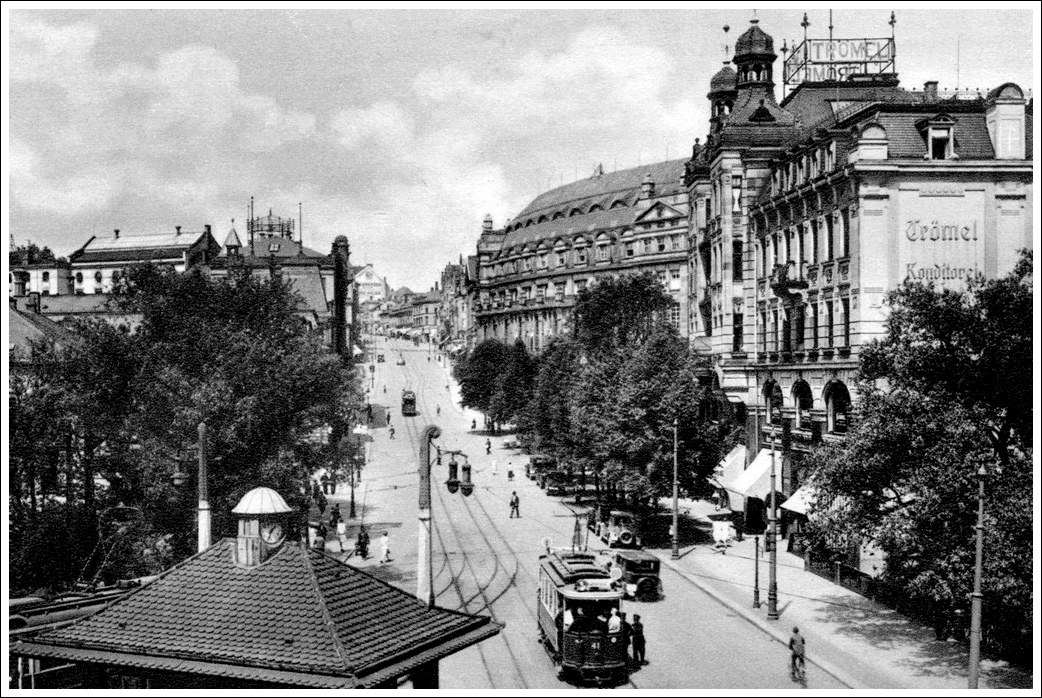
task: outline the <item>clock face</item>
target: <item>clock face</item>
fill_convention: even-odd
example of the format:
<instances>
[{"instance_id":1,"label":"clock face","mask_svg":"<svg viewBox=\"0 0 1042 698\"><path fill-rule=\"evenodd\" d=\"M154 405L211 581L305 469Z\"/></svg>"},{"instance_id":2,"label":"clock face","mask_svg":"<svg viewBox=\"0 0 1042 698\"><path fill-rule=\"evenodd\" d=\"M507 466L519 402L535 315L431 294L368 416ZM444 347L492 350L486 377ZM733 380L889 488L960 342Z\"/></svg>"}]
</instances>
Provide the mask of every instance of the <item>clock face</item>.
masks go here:
<instances>
[{"instance_id":1,"label":"clock face","mask_svg":"<svg viewBox=\"0 0 1042 698\"><path fill-rule=\"evenodd\" d=\"M284 533L282 526L276 522L272 522L262 525L260 533L264 542L273 545L277 544L282 540Z\"/></svg>"}]
</instances>

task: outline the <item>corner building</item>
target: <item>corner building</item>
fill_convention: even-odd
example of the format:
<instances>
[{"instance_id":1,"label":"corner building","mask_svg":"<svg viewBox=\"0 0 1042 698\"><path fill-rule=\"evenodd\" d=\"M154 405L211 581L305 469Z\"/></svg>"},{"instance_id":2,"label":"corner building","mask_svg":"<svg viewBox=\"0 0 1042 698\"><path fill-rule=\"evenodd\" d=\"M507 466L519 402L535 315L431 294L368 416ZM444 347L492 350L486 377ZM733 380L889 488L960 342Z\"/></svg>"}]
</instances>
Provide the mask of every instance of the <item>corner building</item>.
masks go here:
<instances>
[{"instance_id":1,"label":"corner building","mask_svg":"<svg viewBox=\"0 0 1042 698\"><path fill-rule=\"evenodd\" d=\"M598 167L593 176L543 193L501 229L494 229L491 217L486 217L478 245L476 299L473 306L476 344L492 338L508 344L520 339L531 352L542 351L550 339L566 332L577 294L602 278L631 272L655 274L674 300L669 319L687 337L687 318L688 193L684 185L685 161L680 159L609 173Z\"/></svg>"},{"instance_id":2,"label":"corner building","mask_svg":"<svg viewBox=\"0 0 1042 698\"><path fill-rule=\"evenodd\" d=\"M773 438L784 453L781 488L788 496L798 485L800 452L823 440L842 437L855 410L853 387L861 347L884 332L884 295L908 279L959 288L970 277L996 278L1012 270L1021 248L1032 248L1031 106L1020 88L1008 82L985 95L941 93L932 81L921 91L903 90L895 74L853 74L845 80L800 83L779 105L774 98L774 41L754 21L736 42L733 62L713 76L708 94L712 116L706 144L696 143L685 177L690 204L692 343L711 352L720 399L746 419L749 458ZM779 429L770 430L764 406L769 395L782 404Z\"/></svg>"}]
</instances>

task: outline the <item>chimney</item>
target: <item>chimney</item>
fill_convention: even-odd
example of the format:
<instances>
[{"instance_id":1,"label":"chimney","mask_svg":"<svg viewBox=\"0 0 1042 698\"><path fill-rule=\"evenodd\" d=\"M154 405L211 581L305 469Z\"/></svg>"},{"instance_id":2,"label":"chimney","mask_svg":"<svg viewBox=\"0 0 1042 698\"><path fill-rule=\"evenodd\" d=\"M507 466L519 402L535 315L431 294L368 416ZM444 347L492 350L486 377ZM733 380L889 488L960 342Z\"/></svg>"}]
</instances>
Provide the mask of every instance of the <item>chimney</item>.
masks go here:
<instances>
[{"instance_id":1,"label":"chimney","mask_svg":"<svg viewBox=\"0 0 1042 698\"><path fill-rule=\"evenodd\" d=\"M114 229L114 236L117 240L119 237L120 229Z\"/></svg>"},{"instance_id":2,"label":"chimney","mask_svg":"<svg viewBox=\"0 0 1042 698\"><path fill-rule=\"evenodd\" d=\"M347 297L351 281L350 276L349 258L350 252L348 239L341 235L334 240L331 253L334 265L334 311L333 326L334 330L333 345L334 351L344 359L350 356L350 344L348 336Z\"/></svg>"},{"instance_id":3,"label":"chimney","mask_svg":"<svg viewBox=\"0 0 1042 698\"><path fill-rule=\"evenodd\" d=\"M175 226L175 233L176 235L180 235L181 233L181 226L179 225L177 226Z\"/></svg>"},{"instance_id":4,"label":"chimney","mask_svg":"<svg viewBox=\"0 0 1042 698\"><path fill-rule=\"evenodd\" d=\"M655 184L650 173L647 173L644 178L641 185L641 194L640 198L644 199L648 199L654 196L655 190Z\"/></svg>"},{"instance_id":5,"label":"chimney","mask_svg":"<svg viewBox=\"0 0 1042 698\"><path fill-rule=\"evenodd\" d=\"M211 225L207 224L204 227L205 232L207 235L211 234Z\"/></svg>"},{"instance_id":6,"label":"chimney","mask_svg":"<svg viewBox=\"0 0 1042 698\"><path fill-rule=\"evenodd\" d=\"M493 220L491 214L486 214L486 215L483 221L482 232L483 234L487 233L491 233L493 230Z\"/></svg>"},{"instance_id":7,"label":"chimney","mask_svg":"<svg viewBox=\"0 0 1042 698\"><path fill-rule=\"evenodd\" d=\"M35 314L40 314L41 310L41 293L34 291L28 294L29 300L27 306L28 309L32 310Z\"/></svg>"},{"instance_id":8,"label":"chimney","mask_svg":"<svg viewBox=\"0 0 1042 698\"><path fill-rule=\"evenodd\" d=\"M938 81L926 81L924 84L924 100L927 102L936 102L938 99Z\"/></svg>"}]
</instances>

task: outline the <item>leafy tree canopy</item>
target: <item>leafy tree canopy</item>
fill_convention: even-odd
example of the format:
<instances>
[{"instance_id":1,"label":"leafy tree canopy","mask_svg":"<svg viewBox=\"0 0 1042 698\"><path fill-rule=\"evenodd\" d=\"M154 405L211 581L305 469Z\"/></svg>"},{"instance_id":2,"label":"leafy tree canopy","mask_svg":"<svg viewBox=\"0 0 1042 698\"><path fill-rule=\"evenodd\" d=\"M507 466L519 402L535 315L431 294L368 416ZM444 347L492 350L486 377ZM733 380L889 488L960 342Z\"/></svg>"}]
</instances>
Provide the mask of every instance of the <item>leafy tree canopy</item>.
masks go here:
<instances>
[{"instance_id":1,"label":"leafy tree canopy","mask_svg":"<svg viewBox=\"0 0 1042 698\"><path fill-rule=\"evenodd\" d=\"M663 289L661 283L651 274L624 276L603 280L579 293L573 313L574 337L578 344L590 353L595 353L639 345L649 338L657 327L668 323L664 313L673 305L673 301Z\"/></svg>"}]
</instances>

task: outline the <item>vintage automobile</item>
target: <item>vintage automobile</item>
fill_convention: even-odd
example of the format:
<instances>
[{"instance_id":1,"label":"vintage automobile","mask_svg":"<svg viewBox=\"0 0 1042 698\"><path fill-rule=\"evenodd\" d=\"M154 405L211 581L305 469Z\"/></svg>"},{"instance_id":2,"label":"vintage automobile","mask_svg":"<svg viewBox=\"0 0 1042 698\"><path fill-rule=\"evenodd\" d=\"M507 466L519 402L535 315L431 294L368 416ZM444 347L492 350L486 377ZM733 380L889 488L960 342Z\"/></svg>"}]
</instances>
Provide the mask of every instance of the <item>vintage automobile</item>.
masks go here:
<instances>
[{"instance_id":1,"label":"vintage automobile","mask_svg":"<svg viewBox=\"0 0 1042 698\"><path fill-rule=\"evenodd\" d=\"M405 365L404 355L400 354L398 360L397 359L396 365L402 366Z\"/></svg>"},{"instance_id":2,"label":"vintage automobile","mask_svg":"<svg viewBox=\"0 0 1042 698\"><path fill-rule=\"evenodd\" d=\"M621 549L614 552L610 559L612 566L622 570L621 581L627 597L643 601L651 601L660 598L662 591L660 576L660 562L657 557L643 550L633 549Z\"/></svg>"},{"instance_id":3,"label":"vintage automobile","mask_svg":"<svg viewBox=\"0 0 1042 698\"><path fill-rule=\"evenodd\" d=\"M552 496L567 496L570 492L572 488L572 475L568 471L556 469L545 472L545 486L546 494Z\"/></svg>"},{"instance_id":4,"label":"vintage automobile","mask_svg":"<svg viewBox=\"0 0 1042 698\"><path fill-rule=\"evenodd\" d=\"M385 361L385 355L381 353L382 354L378 354L376 359L378 363L384 363Z\"/></svg>"},{"instance_id":5,"label":"vintage automobile","mask_svg":"<svg viewBox=\"0 0 1042 698\"><path fill-rule=\"evenodd\" d=\"M642 547L641 538L637 533L634 516L632 512L621 510L610 510L604 519L595 517L590 520L588 526L599 538L611 548L631 548L636 549Z\"/></svg>"},{"instance_id":6,"label":"vintage automobile","mask_svg":"<svg viewBox=\"0 0 1042 698\"><path fill-rule=\"evenodd\" d=\"M525 475L530 479L534 480L540 472L550 470L556 467L556 461L551 457L543 455L533 455L525 467Z\"/></svg>"}]
</instances>

